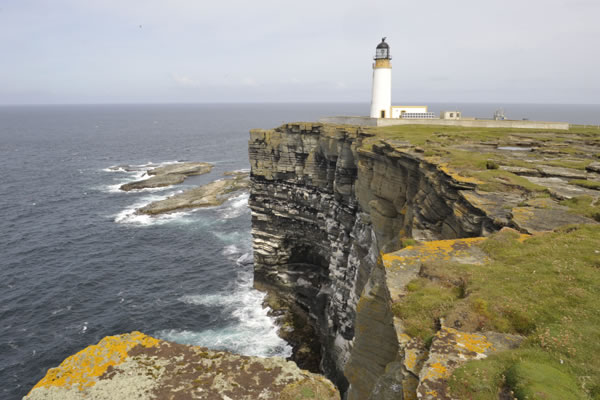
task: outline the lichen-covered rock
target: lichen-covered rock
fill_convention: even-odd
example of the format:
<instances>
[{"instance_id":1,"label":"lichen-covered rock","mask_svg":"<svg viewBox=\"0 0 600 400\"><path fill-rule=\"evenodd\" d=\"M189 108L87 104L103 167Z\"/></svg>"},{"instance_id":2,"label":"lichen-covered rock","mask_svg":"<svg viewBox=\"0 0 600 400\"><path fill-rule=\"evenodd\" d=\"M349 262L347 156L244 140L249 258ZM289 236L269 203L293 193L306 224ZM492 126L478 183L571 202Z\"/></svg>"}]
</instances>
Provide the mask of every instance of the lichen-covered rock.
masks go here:
<instances>
[{"instance_id":1,"label":"lichen-covered rock","mask_svg":"<svg viewBox=\"0 0 600 400\"><path fill-rule=\"evenodd\" d=\"M225 352L212 351L202 347L177 344L156 339L137 332L104 338L96 345L91 346L68 358L56 368L50 369L47 374L30 392L24 399L54 399L58 400L81 399L165 399L212 399L219 400L292 399L339 400L340 396L336 388L327 379L300 369L293 363L279 358L264 358L240 356Z\"/></svg>"},{"instance_id":2,"label":"lichen-covered rock","mask_svg":"<svg viewBox=\"0 0 600 400\"><path fill-rule=\"evenodd\" d=\"M516 207L511 210L513 225L521 231L529 234L533 234L547 231L551 231L561 226L572 224L584 224L595 223L595 221L580 215L570 213L567 207L562 207L557 204L550 208L548 207L541 208L529 206L521 207Z\"/></svg>"},{"instance_id":3,"label":"lichen-covered rock","mask_svg":"<svg viewBox=\"0 0 600 400\"><path fill-rule=\"evenodd\" d=\"M441 400L452 399L449 393L447 381L454 370L468 361L482 359L495 352L517 347L525 338L517 335L495 333L469 333L446 327L442 327L436 334L432 342L428 358L420 372L417 393L418 398L424 400Z\"/></svg>"}]
</instances>

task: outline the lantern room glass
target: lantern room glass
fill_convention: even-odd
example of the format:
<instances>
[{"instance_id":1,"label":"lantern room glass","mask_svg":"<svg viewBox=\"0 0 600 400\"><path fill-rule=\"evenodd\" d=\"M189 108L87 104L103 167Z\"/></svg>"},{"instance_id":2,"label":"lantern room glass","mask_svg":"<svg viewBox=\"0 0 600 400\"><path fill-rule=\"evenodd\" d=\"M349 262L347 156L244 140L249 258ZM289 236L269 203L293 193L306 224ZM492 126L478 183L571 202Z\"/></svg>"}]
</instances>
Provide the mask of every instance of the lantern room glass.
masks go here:
<instances>
[{"instance_id":1,"label":"lantern room glass","mask_svg":"<svg viewBox=\"0 0 600 400\"><path fill-rule=\"evenodd\" d=\"M375 59L388 59L389 57L389 49L383 48L380 48L376 49L376 54Z\"/></svg>"}]
</instances>

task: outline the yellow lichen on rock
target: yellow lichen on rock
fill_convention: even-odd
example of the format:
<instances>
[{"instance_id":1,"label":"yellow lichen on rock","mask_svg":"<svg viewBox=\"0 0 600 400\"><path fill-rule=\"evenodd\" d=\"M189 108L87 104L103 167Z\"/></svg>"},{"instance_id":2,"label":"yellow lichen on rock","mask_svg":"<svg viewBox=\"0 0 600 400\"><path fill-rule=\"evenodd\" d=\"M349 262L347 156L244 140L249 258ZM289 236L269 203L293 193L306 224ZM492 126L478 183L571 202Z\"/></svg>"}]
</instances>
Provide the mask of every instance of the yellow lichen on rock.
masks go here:
<instances>
[{"instance_id":1,"label":"yellow lichen on rock","mask_svg":"<svg viewBox=\"0 0 600 400\"><path fill-rule=\"evenodd\" d=\"M181 398L190 399L233 399L240 400L296 398L295 393L313 396L304 398L339 400L339 393L333 384L325 378L298 368L296 364L278 357L269 358L249 357L155 339L138 332L108 337L68 358L58 367L50 370L47 374L29 393L24 399L32 400L135 399L141 400ZM293 397L282 397L288 393Z\"/></svg>"},{"instance_id":2,"label":"yellow lichen on rock","mask_svg":"<svg viewBox=\"0 0 600 400\"><path fill-rule=\"evenodd\" d=\"M480 334L472 333L461 332L452 328L444 328L449 331L456 335L456 346L483 355L488 351L493 351L494 349L492 344L487 340L486 336Z\"/></svg>"},{"instance_id":3,"label":"yellow lichen on rock","mask_svg":"<svg viewBox=\"0 0 600 400\"><path fill-rule=\"evenodd\" d=\"M90 346L63 361L58 367L50 369L44 378L37 383L32 389L55 387L77 387L81 390L95 385L98 378L106 372L109 367L118 365L123 362L128 355L129 350L139 345L146 347L155 347L159 342L159 340L136 331L129 334L105 337L96 345Z\"/></svg>"},{"instance_id":4,"label":"yellow lichen on rock","mask_svg":"<svg viewBox=\"0 0 600 400\"><path fill-rule=\"evenodd\" d=\"M484 184L484 182L475 178L471 177L466 177L461 175L457 172L451 169L447 163L442 163L438 165L438 169L453 179L457 182L462 183L473 184L477 185L478 184Z\"/></svg>"},{"instance_id":5,"label":"yellow lichen on rock","mask_svg":"<svg viewBox=\"0 0 600 400\"><path fill-rule=\"evenodd\" d=\"M444 240L425 242L415 246L408 246L396 252L384 254L382 257L385 267L390 268L402 264L411 264L417 262L421 263L427 261L448 261L452 259L467 255L470 248L484 241L484 237Z\"/></svg>"},{"instance_id":6,"label":"yellow lichen on rock","mask_svg":"<svg viewBox=\"0 0 600 400\"><path fill-rule=\"evenodd\" d=\"M447 379L450 375L451 371L439 361L428 366L427 372L422 378L422 380L428 380Z\"/></svg>"}]
</instances>

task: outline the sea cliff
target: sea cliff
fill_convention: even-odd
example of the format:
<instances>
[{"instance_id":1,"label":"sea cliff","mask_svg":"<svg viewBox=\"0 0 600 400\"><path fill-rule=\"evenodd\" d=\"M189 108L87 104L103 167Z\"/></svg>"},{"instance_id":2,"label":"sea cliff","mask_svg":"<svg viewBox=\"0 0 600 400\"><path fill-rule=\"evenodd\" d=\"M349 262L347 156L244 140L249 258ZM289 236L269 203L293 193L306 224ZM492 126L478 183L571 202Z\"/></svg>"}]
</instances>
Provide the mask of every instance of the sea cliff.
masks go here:
<instances>
[{"instance_id":1,"label":"sea cliff","mask_svg":"<svg viewBox=\"0 0 600 400\"><path fill-rule=\"evenodd\" d=\"M25 398L107 398L340 399L332 380L346 400L427 399L600 399L600 350L598 301L600 285L600 130L574 126L565 132L507 129L406 126L385 128L367 128L311 123L292 123L270 130L252 130L249 139L250 197L256 287L268 293L266 301L280 321L280 334L294 346L293 363L280 359L261 359L161 341L138 332L106 338L70 357L47 373Z\"/></svg>"},{"instance_id":2,"label":"sea cliff","mask_svg":"<svg viewBox=\"0 0 600 400\"><path fill-rule=\"evenodd\" d=\"M401 307L409 285L418 279L439 280L423 271L423 262L488 266L491 261L477 243L459 241L464 238L484 238L510 226L517 236L550 231L568 224L595 224L600 215L597 207L598 191L592 188L599 180L593 168L600 146L598 134L571 132L563 134L567 141L558 133L511 130L477 130L430 127L365 128L314 123L287 124L272 130L252 130L249 142L252 224L255 265L255 286L270 293L270 304L282 313L283 335L294 344L297 363L316 371L314 355L318 356L319 370L336 383L348 399L413 398L451 398L447 380L466 360L486 358L489 354L518 347L529 331L494 326L486 321L473 325L466 322L472 316L454 319L452 326L445 325L446 312L428 316L423 304L423 319L434 325L428 335L408 334ZM429 245L409 262L393 263L408 257L402 251L411 251L415 240ZM579 208L568 202L575 199L587 205ZM463 292L456 304L468 296Z\"/></svg>"}]
</instances>

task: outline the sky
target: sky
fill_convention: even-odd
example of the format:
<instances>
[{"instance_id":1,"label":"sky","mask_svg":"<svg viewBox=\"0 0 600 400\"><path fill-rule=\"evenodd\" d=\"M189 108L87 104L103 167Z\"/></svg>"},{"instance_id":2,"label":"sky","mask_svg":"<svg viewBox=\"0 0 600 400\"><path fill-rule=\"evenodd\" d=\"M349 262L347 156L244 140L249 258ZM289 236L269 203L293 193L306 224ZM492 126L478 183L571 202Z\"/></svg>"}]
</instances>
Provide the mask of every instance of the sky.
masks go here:
<instances>
[{"instance_id":1,"label":"sky","mask_svg":"<svg viewBox=\"0 0 600 400\"><path fill-rule=\"evenodd\" d=\"M600 1L596 0L453 0L408 1L310 0L296 1L250 0L0 0L0 104L275 102L370 102L373 58L376 46L385 35L392 53L393 104L428 102L471 102L600 104Z\"/></svg>"}]
</instances>

